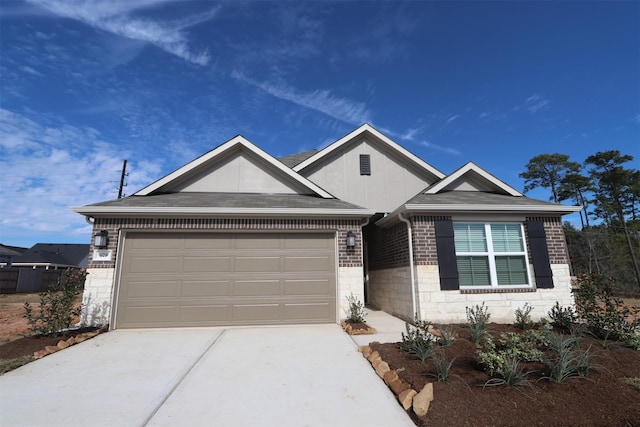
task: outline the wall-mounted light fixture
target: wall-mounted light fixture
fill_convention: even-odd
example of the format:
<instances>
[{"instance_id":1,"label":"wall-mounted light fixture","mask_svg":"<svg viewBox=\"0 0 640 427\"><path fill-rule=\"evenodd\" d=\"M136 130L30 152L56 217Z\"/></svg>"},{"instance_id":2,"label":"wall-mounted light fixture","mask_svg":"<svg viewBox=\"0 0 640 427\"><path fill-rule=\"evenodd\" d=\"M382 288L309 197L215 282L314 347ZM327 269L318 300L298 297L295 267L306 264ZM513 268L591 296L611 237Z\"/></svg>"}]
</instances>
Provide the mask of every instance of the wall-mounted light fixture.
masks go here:
<instances>
[{"instance_id":1,"label":"wall-mounted light fixture","mask_svg":"<svg viewBox=\"0 0 640 427\"><path fill-rule=\"evenodd\" d=\"M101 230L101 231L95 234L94 237L94 247L101 249L107 248L108 246L108 231L106 230Z\"/></svg>"},{"instance_id":2,"label":"wall-mounted light fixture","mask_svg":"<svg viewBox=\"0 0 640 427\"><path fill-rule=\"evenodd\" d=\"M356 237L355 233L351 230L350 230L347 232L346 243L347 248L351 249L355 247L356 243Z\"/></svg>"}]
</instances>

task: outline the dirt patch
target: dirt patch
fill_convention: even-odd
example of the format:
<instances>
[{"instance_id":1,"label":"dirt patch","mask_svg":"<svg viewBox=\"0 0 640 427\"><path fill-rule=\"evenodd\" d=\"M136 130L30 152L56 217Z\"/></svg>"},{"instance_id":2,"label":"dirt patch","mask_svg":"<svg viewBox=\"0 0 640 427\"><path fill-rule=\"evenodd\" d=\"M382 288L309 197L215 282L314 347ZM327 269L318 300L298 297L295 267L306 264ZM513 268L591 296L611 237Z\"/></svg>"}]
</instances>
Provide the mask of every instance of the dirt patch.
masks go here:
<instances>
[{"instance_id":1,"label":"dirt patch","mask_svg":"<svg viewBox=\"0 0 640 427\"><path fill-rule=\"evenodd\" d=\"M640 392L632 380L640 378L640 352L614 345L605 348L600 341L584 338L581 344L584 348L591 347L597 369L586 378L572 378L561 384L555 384L541 378L549 374L548 368L542 363L524 364L525 371L534 371L529 377L532 386L516 388L507 386L483 387L489 377L479 368L476 357L476 346L471 342L465 325L459 325L457 329L459 336L450 347L444 349L447 360L453 360L450 383L438 383L435 377L436 369L432 359L423 364L415 357L401 350L398 343L388 344L372 343L371 348L378 352L403 381L409 383L413 389L420 391L428 381L434 383L434 399L425 417L418 417L409 409L409 413L417 426L635 426L640 426ZM490 324L489 330L495 337L501 332L512 332L518 330L509 325Z\"/></svg>"}]
</instances>

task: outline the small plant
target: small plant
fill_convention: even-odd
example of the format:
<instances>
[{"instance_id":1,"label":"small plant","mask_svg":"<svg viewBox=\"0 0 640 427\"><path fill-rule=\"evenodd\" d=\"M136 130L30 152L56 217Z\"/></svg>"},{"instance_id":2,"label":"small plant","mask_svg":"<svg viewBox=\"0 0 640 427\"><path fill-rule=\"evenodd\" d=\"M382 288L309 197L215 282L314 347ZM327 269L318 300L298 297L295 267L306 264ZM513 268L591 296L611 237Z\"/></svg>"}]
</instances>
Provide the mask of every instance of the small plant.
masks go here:
<instances>
[{"instance_id":1,"label":"small plant","mask_svg":"<svg viewBox=\"0 0 640 427\"><path fill-rule=\"evenodd\" d=\"M551 321L551 325L557 328L562 331L569 332L577 320L577 315L571 307L562 307L557 300L555 304L548 313L548 315Z\"/></svg>"},{"instance_id":2,"label":"small plant","mask_svg":"<svg viewBox=\"0 0 640 427\"><path fill-rule=\"evenodd\" d=\"M488 309L483 301L482 306L476 305L474 308L466 307L466 312L468 323L470 330L470 338L472 342L479 344L482 338L486 333L486 326L490 318L490 314L488 313Z\"/></svg>"},{"instance_id":3,"label":"small plant","mask_svg":"<svg viewBox=\"0 0 640 427\"><path fill-rule=\"evenodd\" d=\"M448 347L452 345L455 339L456 331L453 327L449 326L444 326L446 327L439 328L440 333L439 344L444 347Z\"/></svg>"},{"instance_id":4,"label":"small plant","mask_svg":"<svg viewBox=\"0 0 640 427\"><path fill-rule=\"evenodd\" d=\"M434 357L434 361L436 370L436 375L437 381L445 383L449 382L451 375L451 370L453 363L455 359L448 361L446 355L444 351L440 351L436 357Z\"/></svg>"},{"instance_id":5,"label":"small plant","mask_svg":"<svg viewBox=\"0 0 640 427\"><path fill-rule=\"evenodd\" d=\"M566 336L554 333L549 333L549 343L548 347L552 352L554 356L546 358L545 362L550 370L550 375L542 378L557 383L562 383L571 378L586 375L591 367L590 361L589 350L583 351L578 346L580 338L574 335Z\"/></svg>"},{"instance_id":6,"label":"small plant","mask_svg":"<svg viewBox=\"0 0 640 427\"><path fill-rule=\"evenodd\" d=\"M527 301L523 307L515 310L515 317L516 319L514 325L520 329L525 330L531 329L533 327L534 323L532 319L530 314L533 308Z\"/></svg>"},{"instance_id":7,"label":"small plant","mask_svg":"<svg viewBox=\"0 0 640 427\"><path fill-rule=\"evenodd\" d=\"M356 323L362 323L366 322L365 318L367 313L365 313L364 308L364 304L359 299L352 294L346 298L349 304L347 315L349 321Z\"/></svg>"},{"instance_id":8,"label":"small plant","mask_svg":"<svg viewBox=\"0 0 640 427\"><path fill-rule=\"evenodd\" d=\"M484 386L508 385L513 387L532 386L527 377L535 371L529 371L525 372L520 365L520 360L515 357L507 357L504 361L503 366L499 372L497 372L500 377L491 379L486 382Z\"/></svg>"},{"instance_id":9,"label":"small plant","mask_svg":"<svg viewBox=\"0 0 640 427\"><path fill-rule=\"evenodd\" d=\"M613 340L640 350L640 315L640 309L626 307L622 300L615 296L616 285L613 279L595 274L580 276L576 281L572 290L576 303L577 315L583 320L588 331L595 337L599 339Z\"/></svg>"},{"instance_id":10,"label":"small plant","mask_svg":"<svg viewBox=\"0 0 640 427\"><path fill-rule=\"evenodd\" d=\"M415 355L424 363L433 355L434 345L437 339L435 336L428 331L430 324L428 321L416 321L415 327L410 326L407 322L405 325L406 333L402 332L402 343L401 345L403 350Z\"/></svg>"},{"instance_id":11,"label":"small plant","mask_svg":"<svg viewBox=\"0 0 640 427\"><path fill-rule=\"evenodd\" d=\"M72 269L67 269L62 277L48 287L48 289L40 294L40 309L37 313L28 301L24 303L24 316L30 326L33 333L40 335L50 335L59 334L62 330L70 328L76 316L80 315L81 307L74 309L73 307L82 291L87 274L84 270L77 271Z\"/></svg>"}]
</instances>

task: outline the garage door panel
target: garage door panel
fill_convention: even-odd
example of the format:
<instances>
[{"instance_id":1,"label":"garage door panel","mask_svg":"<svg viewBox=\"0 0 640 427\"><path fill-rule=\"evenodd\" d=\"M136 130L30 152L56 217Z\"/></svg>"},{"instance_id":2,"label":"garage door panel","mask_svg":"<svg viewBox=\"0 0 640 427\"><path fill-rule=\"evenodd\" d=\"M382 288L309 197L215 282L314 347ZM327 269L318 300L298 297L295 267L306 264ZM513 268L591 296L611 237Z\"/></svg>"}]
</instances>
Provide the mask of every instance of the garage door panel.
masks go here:
<instances>
[{"instance_id":1,"label":"garage door panel","mask_svg":"<svg viewBox=\"0 0 640 427\"><path fill-rule=\"evenodd\" d=\"M180 296L185 297L209 297L214 296L223 297L229 295L231 287L231 282L227 280L225 281L183 281L180 290Z\"/></svg>"},{"instance_id":2,"label":"garage door panel","mask_svg":"<svg viewBox=\"0 0 640 427\"><path fill-rule=\"evenodd\" d=\"M198 305L194 306L181 306L179 313L179 322L184 323L193 323L200 324L204 322L218 323L227 321L231 316L232 310L232 306L228 305Z\"/></svg>"},{"instance_id":3,"label":"garage door panel","mask_svg":"<svg viewBox=\"0 0 640 427\"><path fill-rule=\"evenodd\" d=\"M211 256L209 257L202 256L198 257L184 257L183 262L183 272L209 272L213 273L230 271L232 264L232 259L229 257L219 257Z\"/></svg>"},{"instance_id":4,"label":"garage door panel","mask_svg":"<svg viewBox=\"0 0 640 427\"><path fill-rule=\"evenodd\" d=\"M325 318L331 316L335 316L335 304L323 303L316 303L314 304L287 304L284 306L285 316L289 319L295 319L299 321L307 320L305 321L316 319Z\"/></svg>"},{"instance_id":5,"label":"garage door panel","mask_svg":"<svg viewBox=\"0 0 640 427\"><path fill-rule=\"evenodd\" d=\"M284 260L284 267L286 271L293 272L322 272L332 270L333 264L329 257L325 255L326 256L302 257L287 256Z\"/></svg>"},{"instance_id":6,"label":"garage door panel","mask_svg":"<svg viewBox=\"0 0 640 427\"><path fill-rule=\"evenodd\" d=\"M150 282L146 281L142 282L131 281L126 289L126 298L144 298L167 297L174 297L179 295L180 284L176 281L168 281L156 281Z\"/></svg>"},{"instance_id":7,"label":"garage door panel","mask_svg":"<svg viewBox=\"0 0 640 427\"><path fill-rule=\"evenodd\" d=\"M177 250L183 247L183 239L166 239L166 237L161 234L141 233L131 233L127 236L128 240L128 247L133 250L139 249L142 250Z\"/></svg>"},{"instance_id":8,"label":"garage door panel","mask_svg":"<svg viewBox=\"0 0 640 427\"><path fill-rule=\"evenodd\" d=\"M334 291L333 285L329 279L310 279L308 280L284 280L284 294L288 296L322 296L330 298Z\"/></svg>"},{"instance_id":9,"label":"garage door panel","mask_svg":"<svg viewBox=\"0 0 640 427\"><path fill-rule=\"evenodd\" d=\"M266 322L264 321L277 322L281 319L280 310L280 304L250 304L246 305L233 305L233 320L239 322Z\"/></svg>"},{"instance_id":10,"label":"garage door panel","mask_svg":"<svg viewBox=\"0 0 640 427\"><path fill-rule=\"evenodd\" d=\"M178 307L171 305L164 306L160 305L154 306L132 306L126 307L125 313L118 313L123 315L124 321L131 324L146 324L144 325L167 322L167 319L175 320L177 317Z\"/></svg>"},{"instance_id":11,"label":"garage door panel","mask_svg":"<svg viewBox=\"0 0 640 427\"><path fill-rule=\"evenodd\" d=\"M334 234L256 233L210 233L132 232L126 234L122 254L123 260L116 309L116 328L191 326L208 326L307 323L334 323L336 319L336 263Z\"/></svg>"},{"instance_id":12,"label":"garage door panel","mask_svg":"<svg viewBox=\"0 0 640 427\"><path fill-rule=\"evenodd\" d=\"M270 296L281 296L281 280L266 280L244 281L240 281L236 280L233 285L233 295L242 297L259 295L267 297Z\"/></svg>"},{"instance_id":13,"label":"garage door panel","mask_svg":"<svg viewBox=\"0 0 640 427\"><path fill-rule=\"evenodd\" d=\"M147 256L143 257L132 257L129 262L130 267L129 271L132 273L142 273L155 274L161 272L174 272L181 269L181 261L179 258L169 257L152 257Z\"/></svg>"},{"instance_id":14,"label":"garage door panel","mask_svg":"<svg viewBox=\"0 0 640 427\"><path fill-rule=\"evenodd\" d=\"M317 238L313 238L313 236L308 234L302 234L304 235L292 236L284 240L284 248L287 249L333 249L333 245L334 239L331 237Z\"/></svg>"},{"instance_id":15,"label":"garage door panel","mask_svg":"<svg viewBox=\"0 0 640 427\"><path fill-rule=\"evenodd\" d=\"M238 235L236 238L235 248L241 250L245 249L250 250L281 249L281 238L268 235L261 236L249 235Z\"/></svg>"},{"instance_id":16,"label":"garage door panel","mask_svg":"<svg viewBox=\"0 0 640 427\"><path fill-rule=\"evenodd\" d=\"M281 272L281 266L280 257L235 257L235 265L234 272L239 273L266 273Z\"/></svg>"},{"instance_id":17,"label":"garage door panel","mask_svg":"<svg viewBox=\"0 0 640 427\"><path fill-rule=\"evenodd\" d=\"M233 240L230 239L231 235L227 234L218 234L216 239L212 239L210 235L202 235L196 234L190 235L184 240L184 249L232 249Z\"/></svg>"}]
</instances>

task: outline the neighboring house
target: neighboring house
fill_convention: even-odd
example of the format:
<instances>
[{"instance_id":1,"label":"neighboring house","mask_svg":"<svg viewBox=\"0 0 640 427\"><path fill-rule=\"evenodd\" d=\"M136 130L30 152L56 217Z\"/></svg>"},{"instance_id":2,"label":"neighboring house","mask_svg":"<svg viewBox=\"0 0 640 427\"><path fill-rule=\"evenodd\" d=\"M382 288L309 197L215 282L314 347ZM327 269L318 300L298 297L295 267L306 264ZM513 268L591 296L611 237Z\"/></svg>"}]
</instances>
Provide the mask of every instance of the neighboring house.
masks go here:
<instances>
[{"instance_id":1,"label":"neighboring house","mask_svg":"<svg viewBox=\"0 0 640 427\"><path fill-rule=\"evenodd\" d=\"M104 246L93 250L85 290L85 320L98 324L106 318L113 328L312 323L335 323L345 315L349 294L403 318L450 322L465 320L465 307L486 302L494 320L512 320L514 309L529 301L541 316L556 302L571 304L569 263L560 217L580 208L531 200L471 162L447 176L368 125L364 125L325 148L275 159L239 135L127 198L98 203L73 209L94 221L94 234L109 238ZM92 319L91 310L103 311L109 309L106 317Z\"/></svg>"},{"instance_id":2,"label":"neighboring house","mask_svg":"<svg viewBox=\"0 0 640 427\"><path fill-rule=\"evenodd\" d=\"M13 267L41 268L48 269L86 268L88 264L90 244L65 244L43 243L38 243L17 256L13 257L12 261Z\"/></svg>"},{"instance_id":3,"label":"neighboring house","mask_svg":"<svg viewBox=\"0 0 640 427\"><path fill-rule=\"evenodd\" d=\"M27 248L15 247L11 246L7 246L0 244L0 267L12 267L13 259L21 255L27 250Z\"/></svg>"}]
</instances>

